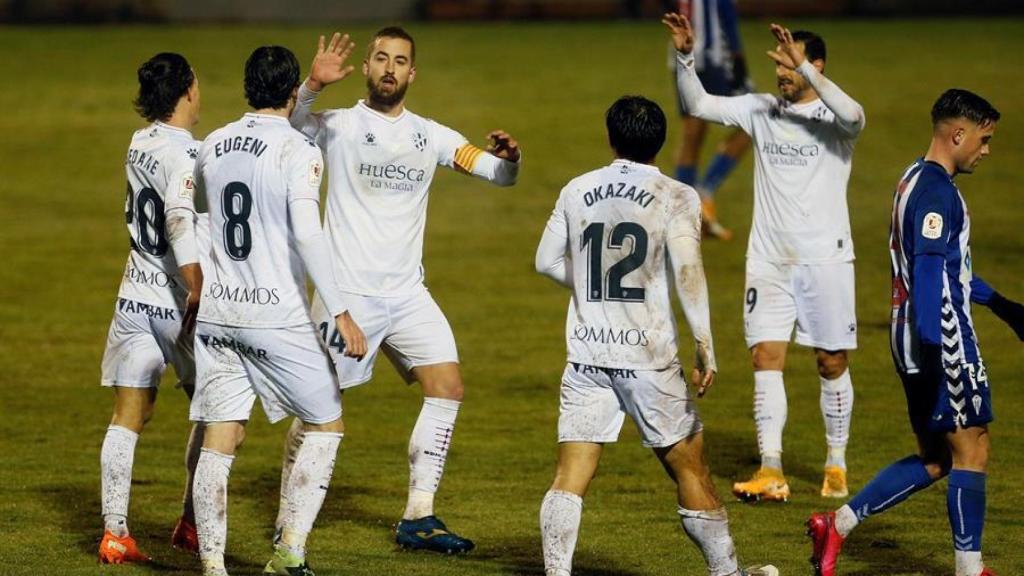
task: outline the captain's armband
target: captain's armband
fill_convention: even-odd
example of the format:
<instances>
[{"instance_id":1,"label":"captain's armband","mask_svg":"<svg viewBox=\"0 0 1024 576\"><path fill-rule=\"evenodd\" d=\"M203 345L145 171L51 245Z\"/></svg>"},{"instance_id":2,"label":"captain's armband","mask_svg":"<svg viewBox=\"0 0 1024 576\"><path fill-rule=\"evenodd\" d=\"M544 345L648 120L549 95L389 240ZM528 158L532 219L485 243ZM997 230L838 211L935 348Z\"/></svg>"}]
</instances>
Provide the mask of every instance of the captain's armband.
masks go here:
<instances>
[{"instance_id":1,"label":"captain's armband","mask_svg":"<svg viewBox=\"0 0 1024 576\"><path fill-rule=\"evenodd\" d=\"M480 156L485 151L471 144L467 143L457 149L454 156L454 166L456 170L469 174L472 174L477 161Z\"/></svg>"}]
</instances>

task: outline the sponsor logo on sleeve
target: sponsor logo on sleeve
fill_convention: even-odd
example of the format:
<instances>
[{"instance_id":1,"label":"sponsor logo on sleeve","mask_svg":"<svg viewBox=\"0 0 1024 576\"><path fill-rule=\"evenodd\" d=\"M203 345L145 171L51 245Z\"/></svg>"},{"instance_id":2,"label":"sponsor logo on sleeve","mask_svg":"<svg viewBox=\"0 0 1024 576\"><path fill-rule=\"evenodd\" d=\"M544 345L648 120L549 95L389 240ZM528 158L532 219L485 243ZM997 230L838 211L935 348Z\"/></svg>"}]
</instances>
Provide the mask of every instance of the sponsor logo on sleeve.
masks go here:
<instances>
[{"instance_id":1,"label":"sponsor logo on sleeve","mask_svg":"<svg viewBox=\"0 0 1024 576\"><path fill-rule=\"evenodd\" d=\"M312 160L309 165L309 185L316 187L320 186L322 175L322 164L317 160Z\"/></svg>"},{"instance_id":2,"label":"sponsor logo on sleeve","mask_svg":"<svg viewBox=\"0 0 1024 576\"><path fill-rule=\"evenodd\" d=\"M190 200L193 200L195 186L193 174L189 173L183 176L179 193L179 197Z\"/></svg>"},{"instance_id":3,"label":"sponsor logo on sleeve","mask_svg":"<svg viewBox=\"0 0 1024 576\"><path fill-rule=\"evenodd\" d=\"M925 239L938 239L941 237L943 229L943 219L941 215L934 212L930 212L924 216L921 233Z\"/></svg>"}]
</instances>

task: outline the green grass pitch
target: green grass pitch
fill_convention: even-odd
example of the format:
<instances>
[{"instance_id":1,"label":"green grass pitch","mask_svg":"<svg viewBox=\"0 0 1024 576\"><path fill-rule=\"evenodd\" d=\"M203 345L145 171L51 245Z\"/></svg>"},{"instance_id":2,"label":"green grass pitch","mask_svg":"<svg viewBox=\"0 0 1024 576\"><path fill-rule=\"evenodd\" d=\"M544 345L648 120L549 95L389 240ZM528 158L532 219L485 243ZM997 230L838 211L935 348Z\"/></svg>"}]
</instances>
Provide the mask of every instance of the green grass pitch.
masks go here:
<instances>
[{"instance_id":1,"label":"green grass pitch","mask_svg":"<svg viewBox=\"0 0 1024 576\"><path fill-rule=\"evenodd\" d=\"M310 561L323 575L542 575L538 507L553 475L559 376L565 359L562 330L568 294L532 271L535 245L559 190L568 179L609 162L602 113L622 93L645 93L674 115L674 93L666 66L666 35L656 21L639 23L410 25L419 42L419 75L407 102L412 110L458 129L479 145L489 129L504 128L520 139L525 156L519 185L504 190L442 170L434 182L425 253L427 283L452 323L460 347L467 394L438 501L438 513L455 529L476 539L479 549L463 559L399 552L392 545L390 529L401 513L407 481L406 446L420 403L418 388L405 388L385 361L379 362L374 381L345 395L346 434L332 487L310 542ZM167 542L180 505L187 406L183 395L167 384L137 451L130 520L135 536L156 561L148 567L97 567L94 548L101 534L98 453L111 408L111 393L98 387L99 362L128 245L123 222L123 156L132 131L144 124L131 110L137 65L157 51L181 51L193 62L201 81L203 109L199 138L245 112L241 81L244 58L259 44L282 44L295 50L305 70L323 27L0 28L0 134L0 374L0 487L0 574L180 574L197 572L199 563L170 549ZM792 21L820 32L829 44L828 74L865 106L868 126L858 142L849 194L856 246L860 348L851 357L856 400L849 457L851 488L860 489L878 468L913 451L901 390L888 353L889 273L887 242L892 189L905 166L926 150L929 107L940 92L952 86L974 89L1004 112L988 158L974 175L959 179L972 212L976 271L1008 296L1022 300L1024 121L1024 21L950 21ZM704 245L720 371L717 386L701 402L708 456L744 562L775 562L786 576L810 573L802 522L810 512L835 506L817 495L825 446L812 353L792 346L786 376L790 407L784 456L794 496L789 504L749 506L726 499L731 482L755 469L756 445L751 417L752 378L742 336L743 261L751 208L752 161L747 157L719 194L723 221L737 230L737 241ZM703 575L701 557L679 529L671 483L628 423L618 444L609 446L588 499L575 563L578 575ZM1021 343L988 311L975 314L996 402L984 551L990 566L1003 575L1024 573L1024 430ZM943 482L861 527L846 545L840 568L846 575L950 575L953 570ZM286 425L270 426L256 413L230 480L229 568L236 574L256 574L266 560L277 501L280 450ZM766 22L745 22L743 32L754 79L762 90L774 91L773 65L761 54L772 45ZM350 106L365 90L358 75L327 92L319 106ZM363 45L373 27L349 29ZM668 148L658 157L662 169L672 171ZM692 352L684 333L681 357L689 364ZM709 154L722 130L714 130L706 150Z\"/></svg>"}]
</instances>

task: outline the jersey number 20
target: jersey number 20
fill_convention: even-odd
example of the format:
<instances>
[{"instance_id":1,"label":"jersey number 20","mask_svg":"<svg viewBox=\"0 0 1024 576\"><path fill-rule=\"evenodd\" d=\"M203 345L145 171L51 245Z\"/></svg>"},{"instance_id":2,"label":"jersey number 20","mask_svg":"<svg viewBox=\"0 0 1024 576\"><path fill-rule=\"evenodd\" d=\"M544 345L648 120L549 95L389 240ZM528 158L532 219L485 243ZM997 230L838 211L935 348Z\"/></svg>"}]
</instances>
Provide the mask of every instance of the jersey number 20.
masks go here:
<instances>
[{"instance_id":1,"label":"jersey number 20","mask_svg":"<svg viewBox=\"0 0 1024 576\"><path fill-rule=\"evenodd\" d=\"M588 225L582 234L581 251L589 251L588 260L588 276L587 297L588 301L599 301L603 300L631 302L642 302L645 298L645 289L638 287L626 287L621 284L624 277L642 266L647 256L648 238L646 230L635 222L620 222L612 228L607 240L608 248L622 248L627 237L632 238L632 248L629 254L608 268L606 274L602 264L602 246L604 239L605 223L594 222Z\"/></svg>"},{"instance_id":2,"label":"jersey number 20","mask_svg":"<svg viewBox=\"0 0 1024 576\"><path fill-rule=\"evenodd\" d=\"M130 237L131 248L138 252L145 252L157 257L162 257L167 253L168 245L164 232L165 217L164 212L165 204L155 189L148 187L141 188L136 196L129 182L127 186L126 209L125 216L127 224L136 224L136 237Z\"/></svg>"}]
</instances>

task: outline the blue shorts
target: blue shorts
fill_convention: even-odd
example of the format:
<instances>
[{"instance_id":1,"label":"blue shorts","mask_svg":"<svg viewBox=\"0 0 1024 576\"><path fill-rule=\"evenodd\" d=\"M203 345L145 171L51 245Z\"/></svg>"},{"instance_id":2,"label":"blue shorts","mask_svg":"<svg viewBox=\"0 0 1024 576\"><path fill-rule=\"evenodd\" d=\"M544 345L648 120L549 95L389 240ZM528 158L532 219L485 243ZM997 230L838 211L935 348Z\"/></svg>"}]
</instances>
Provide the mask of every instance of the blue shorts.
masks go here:
<instances>
[{"instance_id":1,"label":"blue shorts","mask_svg":"<svg viewBox=\"0 0 1024 576\"><path fill-rule=\"evenodd\" d=\"M983 362L967 363L946 369L945 385L936 386L925 381L921 373L908 374L900 372L908 407L908 415L915 434L938 433L950 432L958 428L966 428L986 425L994 420L987 372Z\"/></svg>"}]
</instances>

